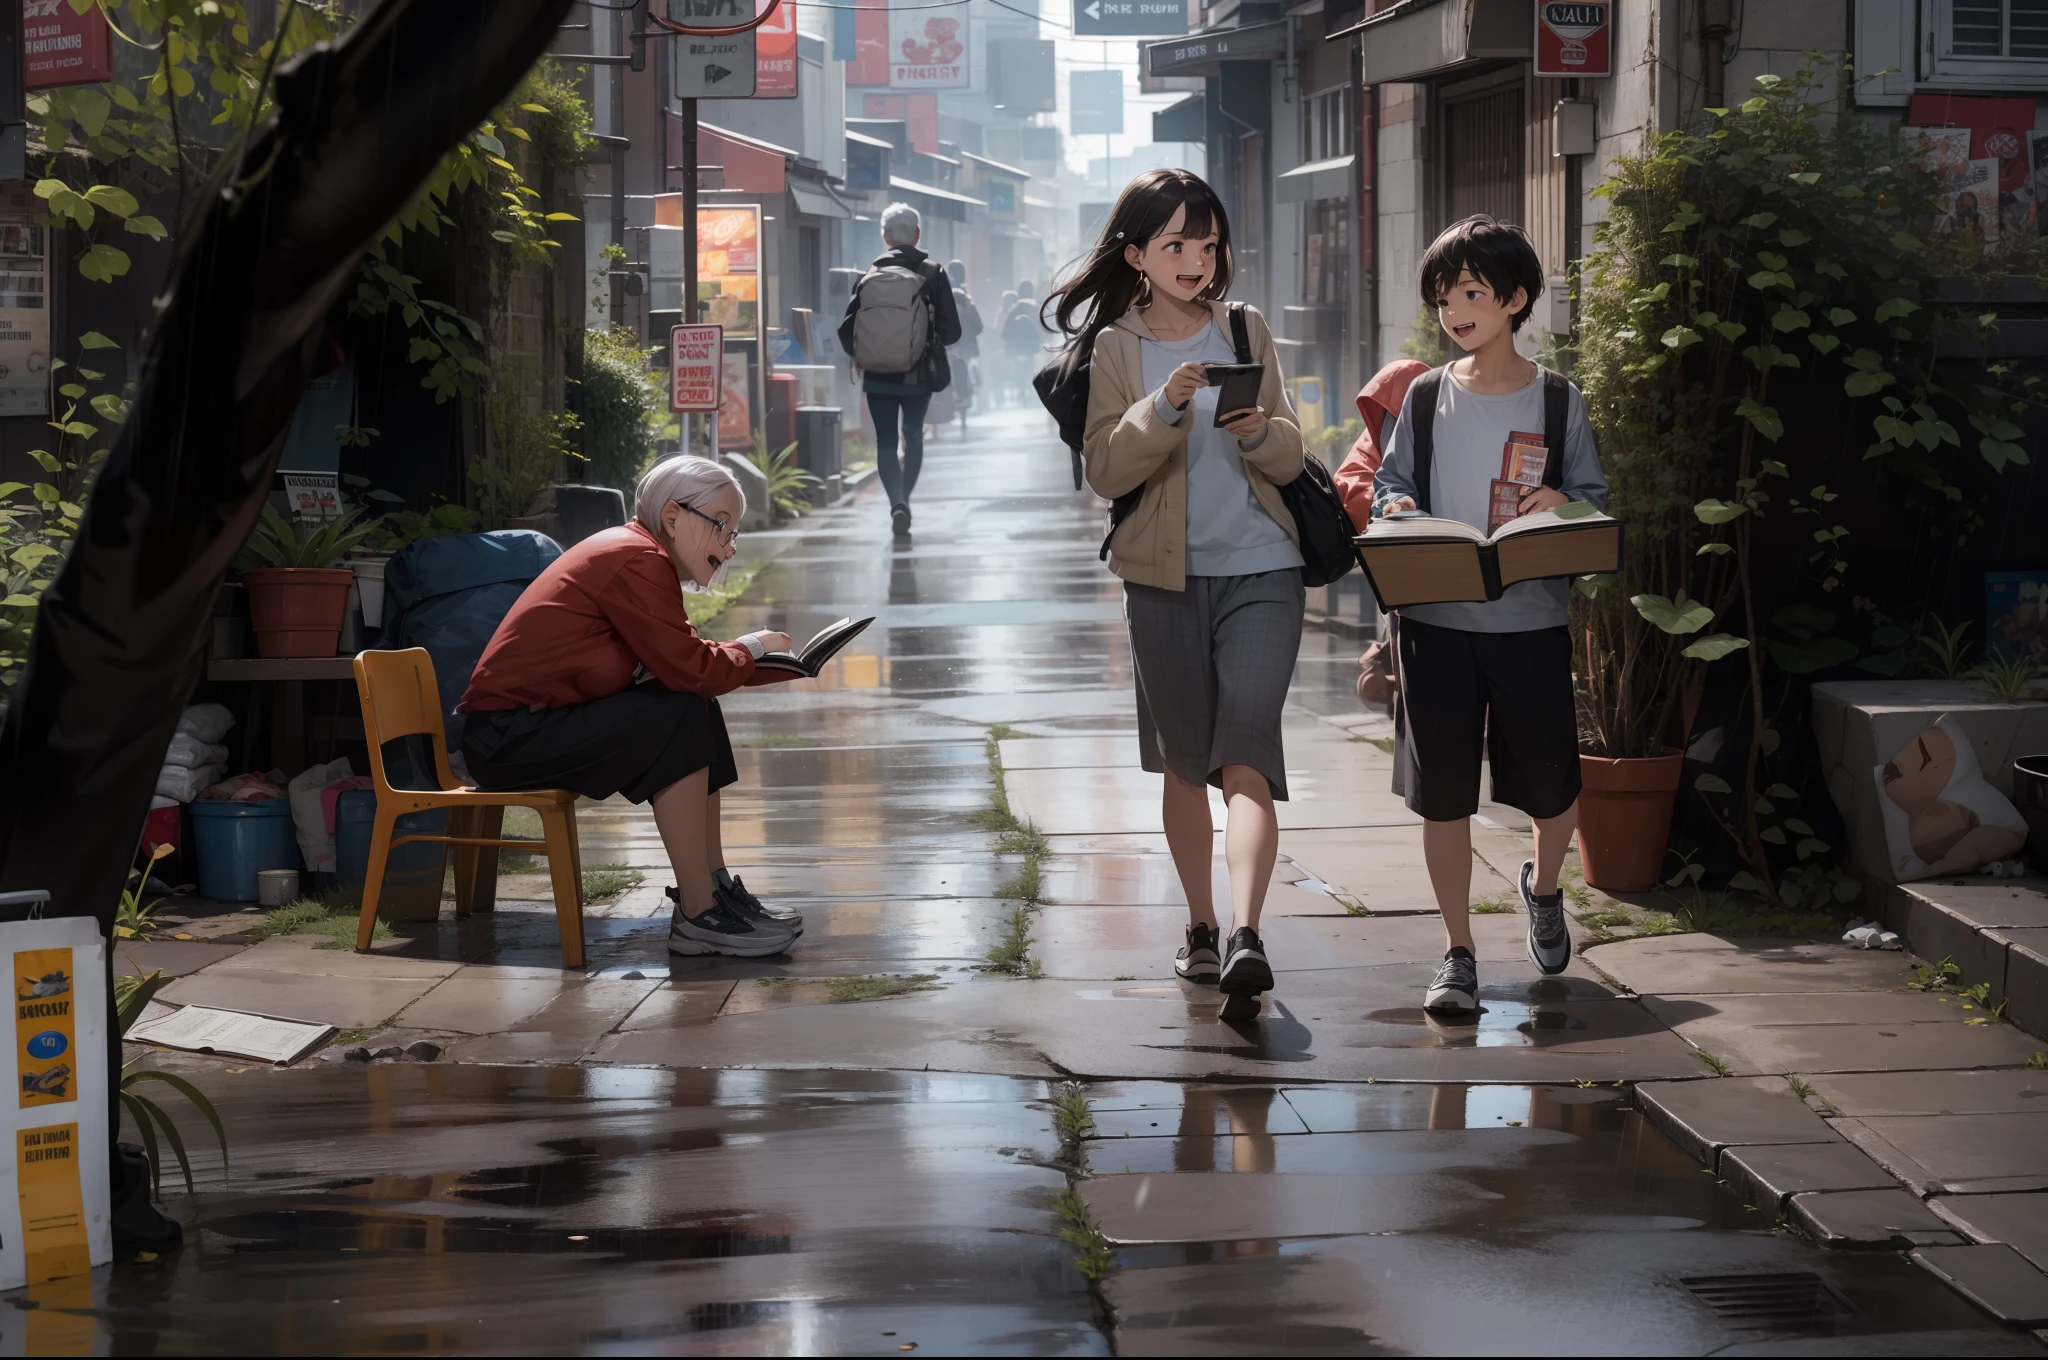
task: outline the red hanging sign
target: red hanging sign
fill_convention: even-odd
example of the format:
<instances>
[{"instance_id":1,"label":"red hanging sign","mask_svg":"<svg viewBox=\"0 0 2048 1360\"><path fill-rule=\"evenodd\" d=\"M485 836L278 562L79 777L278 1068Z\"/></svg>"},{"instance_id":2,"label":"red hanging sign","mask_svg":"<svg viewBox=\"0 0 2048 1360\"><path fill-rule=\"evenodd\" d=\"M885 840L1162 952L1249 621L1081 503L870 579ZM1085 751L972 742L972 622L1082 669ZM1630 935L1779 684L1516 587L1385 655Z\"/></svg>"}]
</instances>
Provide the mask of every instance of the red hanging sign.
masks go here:
<instances>
[{"instance_id":1,"label":"red hanging sign","mask_svg":"<svg viewBox=\"0 0 2048 1360\"><path fill-rule=\"evenodd\" d=\"M671 328L670 353L670 411L674 413L715 411L719 409L721 393L723 327L718 325L678 325Z\"/></svg>"},{"instance_id":2,"label":"red hanging sign","mask_svg":"<svg viewBox=\"0 0 2048 1360\"><path fill-rule=\"evenodd\" d=\"M1610 0L1536 0L1537 13L1534 74L1540 77L1588 78L1612 76L1612 38L1613 6Z\"/></svg>"},{"instance_id":3,"label":"red hanging sign","mask_svg":"<svg viewBox=\"0 0 2048 1360\"><path fill-rule=\"evenodd\" d=\"M96 5L80 15L66 0L20 0L23 17L24 67L27 87L32 89L107 82L112 79L111 40L106 17Z\"/></svg>"},{"instance_id":4,"label":"red hanging sign","mask_svg":"<svg viewBox=\"0 0 2048 1360\"><path fill-rule=\"evenodd\" d=\"M793 0L782 0L773 15L756 30L756 73L755 98L796 98L799 93L796 6Z\"/></svg>"}]
</instances>

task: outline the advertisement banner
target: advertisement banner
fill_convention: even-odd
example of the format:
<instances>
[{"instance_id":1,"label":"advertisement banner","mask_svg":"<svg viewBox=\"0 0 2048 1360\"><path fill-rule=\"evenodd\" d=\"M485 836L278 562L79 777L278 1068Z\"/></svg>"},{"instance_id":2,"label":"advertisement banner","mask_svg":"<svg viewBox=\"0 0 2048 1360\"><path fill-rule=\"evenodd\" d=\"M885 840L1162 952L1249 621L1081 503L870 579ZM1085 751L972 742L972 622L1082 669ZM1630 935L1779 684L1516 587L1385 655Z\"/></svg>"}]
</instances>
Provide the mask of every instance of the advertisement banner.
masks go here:
<instances>
[{"instance_id":1,"label":"advertisement banner","mask_svg":"<svg viewBox=\"0 0 2048 1360\"><path fill-rule=\"evenodd\" d=\"M1534 74L1540 77L1608 77L1612 75L1612 32L1613 6L1610 0L1535 0L1537 11Z\"/></svg>"},{"instance_id":2,"label":"advertisement banner","mask_svg":"<svg viewBox=\"0 0 2048 1360\"><path fill-rule=\"evenodd\" d=\"M972 83L963 19L947 12L915 10L889 12L889 85L891 89L916 90L967 89Z\"/></svg>"},{"instance_id":3,"label":"advertisement banner","mask_svg":"<svg viewBox=\"0 0 2048 1360\"><path fill-rule=\"evenodd\" d=\"M773 15L756 30L754 97L766 99L796 98L799 94L799 65L797 49L796 5L785 0L776 9Z\"/></svg>"},{"instance_id":4,"label":"advertisement banner","mask_svg":"<svg viewBox=\"0 0 2048 1360\"><path fill-rule=\"evenodd\" d=\"M26 186L9 186L0 201L0 416L50 416L49 366L50 346L45 227L34 222Z\"/></svg>"},{"instance_id":5,"label":"advertisement banner","mask_svg":"<svg viewBox=\"0 0 2048 1360\"><path fill-rule=\"evenodd\" d=\"M717 419L719 443L722 447L750 447L752 438L752 416L748 357L743 353L728 352L722 355L723 389Z\"/></svg>"},{"instance_id":6,"label":"advertisement banner","mask_svg":"<svg viewBox=\"0 0 2048 1360\"><path fill-rule=\"evenodd\" d=\"M96 5L80 15L67 0L21 0L23 19L23 65L28 89L108 82L112 77L111 40L106 17Z\"/></svg>"},{"instance_id":7,"label":"advertisement banner","mask_svg":"<svg viewBox=\"0 0 2048 1360\"><path fill-rule=\"evenodd\" d=\"M759 330L760 210L759 205L721 205L700 208L698 224L698 295L702 321L722 326L725 339L756 339Z\"/></svg>"},{"instance_id":8,"label":"advertisement banner","mask_svg":"<svg viewBox=\"0 0 2048 1360\"><path fill-rule=\"evenodd\" d=\"M670 349L670 411L674 413L708 412L718 409L722 374L723 329L716 325L679 325L671 328Z\"/></svg>"}]
</instances>

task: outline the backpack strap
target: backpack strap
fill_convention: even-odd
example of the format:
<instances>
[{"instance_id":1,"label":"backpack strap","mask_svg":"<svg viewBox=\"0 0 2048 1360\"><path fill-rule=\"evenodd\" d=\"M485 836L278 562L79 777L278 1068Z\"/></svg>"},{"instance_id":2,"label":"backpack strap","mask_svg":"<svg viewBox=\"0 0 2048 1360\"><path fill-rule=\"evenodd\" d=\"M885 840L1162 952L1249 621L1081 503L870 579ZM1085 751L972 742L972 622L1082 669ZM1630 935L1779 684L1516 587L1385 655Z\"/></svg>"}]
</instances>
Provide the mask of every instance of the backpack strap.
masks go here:
<instances>
[{"instance_id":1,"label":"backpack strap","mask_svg":"<svg viewBox=\"0 0 2048 1360\"><path fill-rule=\"evenodd\" d=\"M1233 301L1228 308L1228 315L1237 362L1241 364L1250 364L1254 362L1245 317L1246 304Z\"/></svg>"},{"instance_id":2,"label":"backpack strap","mask_svg":"<svg viewBox=\"0 0 2048 1360\"><path fill-rule=\"evenodd\" d=\"M1416 508L1426 515L1431 513L1431 477L1433 458L1433 425L1445 369L1439 366L1416 378L1410 389L1408 399L1414 448L1412 477L1416 490Z\"/></svg>"},{"instance_id":3,"label":"backpack strap","mask_svg":"<svg viewBox=\"0 0 2048 1360\"><path fill-rule=\"evenodd\" d=\"M1560 489L1563 478L1568 421L1570 388L1568 380L1560 374L1544 368L1544 437L1547 450L1547 457L1542 483L1553 489Z\"/></svg>"}]
</instances>

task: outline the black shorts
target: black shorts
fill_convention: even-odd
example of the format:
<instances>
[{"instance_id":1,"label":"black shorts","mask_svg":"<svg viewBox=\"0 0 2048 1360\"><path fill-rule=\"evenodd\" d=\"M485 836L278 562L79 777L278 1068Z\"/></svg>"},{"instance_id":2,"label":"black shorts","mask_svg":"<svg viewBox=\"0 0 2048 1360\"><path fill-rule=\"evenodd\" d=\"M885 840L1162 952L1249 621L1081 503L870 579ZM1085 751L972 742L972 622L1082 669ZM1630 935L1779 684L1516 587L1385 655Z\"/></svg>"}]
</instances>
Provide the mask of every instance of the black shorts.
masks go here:
<instances>
[{"instance_id":1,"label":"black shorts","mask_svg":"<svg viewBox=\"0 0 2048 1360\"><path fill-rule=\"evenodd\" d=\"M1567 812L1580 794L1580 774L1569 630L1563 627L1511 633L1470 632L1401 619L1396 630L1400 688L1396 718L1394 792L1403 796L1408 808L1428 821L1455 821L1477 812L1482 748L1491 768L1493 799L1541 820Z\"/></svg>"},{"instance_id":2,"label":"black shorts","mask_svg":"<svg viewBox=\"0 0 2048 1360\"><path fill-rule=\"evenodd\" d=\"M710 769L709 789L714 792L738 780L732 749L717 701L700 695L643 685L604 698L554 709L476 712L466 715L461 746L470 772L480 789L506 791L565 788L596 800L619 794L638 804L699 770Z\"/></svg>"}]
</instances>

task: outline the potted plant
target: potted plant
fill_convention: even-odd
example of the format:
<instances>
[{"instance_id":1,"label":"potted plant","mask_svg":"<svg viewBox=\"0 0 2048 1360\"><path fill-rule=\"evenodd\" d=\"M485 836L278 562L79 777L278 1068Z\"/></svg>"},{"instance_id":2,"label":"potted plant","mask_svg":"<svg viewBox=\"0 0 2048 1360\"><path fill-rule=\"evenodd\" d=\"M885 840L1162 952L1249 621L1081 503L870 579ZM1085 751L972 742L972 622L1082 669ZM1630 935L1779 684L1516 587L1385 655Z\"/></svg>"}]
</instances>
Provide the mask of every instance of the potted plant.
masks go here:
<instances>
[{"instance_id":1,"label":"potted plant","mask_svg":"<svg viewBox=\"0 0 2048 1360\"><path fill-rule=\"evenodd\" d=\"M1608 511L1628 527L1624 577L1581 579L1574 596L1584 783L1579 844L1588 882L1619 890L1649 889L1668 872L1665 849L1688 743L1713 666L1734 669L1723 692L1738 696L1720 748L1687 790L1737 866L1728 885L1801 910L1857 895L1807 821L1799 766L1778 751L1809 676L1856 662L1864 647L1842 631L1854 622L1850 529L1867 505L1843 506L1829 484L1858 486L1867 500L1872 477L1899 468L1904 486L1952 492L1933 471L1974 425L1980 454L1995 469L2023 460L2009 406L1988 388L1946 382L1933 363L1936 336L1968 324L1935 298L1934 244L1915 233L1933 214L1935 184L1912 151L1823 96L1830 74L1846 101L1850 75L1809 69L1789 78L1767 75L1739 108L1702 110L1701 121L1613 162L1613 178L1598 191L1611 202L1583 276L1576 378L1585 392L1613 493Z\"/></svg>"},{"instance_id":2,"label":"potted plant","mask_svg":"<svg viewBox=\"0 0 2048 1360\"><path fill-rule=\"evenodd\" d=\"M269 659L334 656L354 575L349 569L329 566L370 537L376 522L363 522L358 511L349 511L337 520L322 522L294 521L268 505L237 561L247 592L258 655Z\"/></svg>"}]
</instances>

